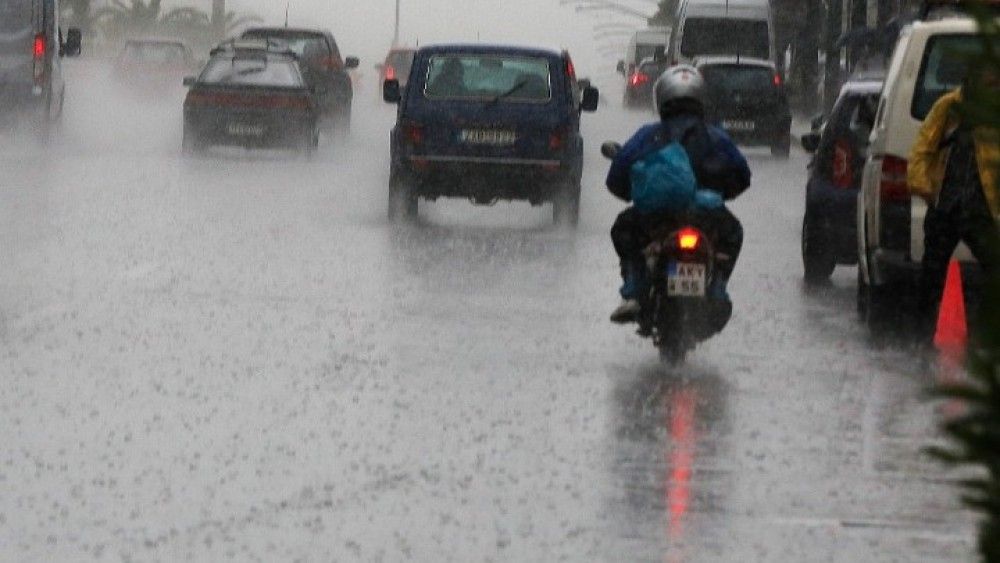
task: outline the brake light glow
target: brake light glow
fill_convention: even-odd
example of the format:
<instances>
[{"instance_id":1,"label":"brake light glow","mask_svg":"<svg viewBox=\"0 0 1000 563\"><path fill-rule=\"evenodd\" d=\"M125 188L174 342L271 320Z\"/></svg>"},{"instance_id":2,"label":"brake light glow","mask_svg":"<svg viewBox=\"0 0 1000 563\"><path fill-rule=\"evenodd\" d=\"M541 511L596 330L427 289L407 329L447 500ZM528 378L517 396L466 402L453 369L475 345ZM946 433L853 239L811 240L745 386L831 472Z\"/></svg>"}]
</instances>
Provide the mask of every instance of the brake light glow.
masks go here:
<instances>
[{"instance_id":1,"label":"brake light glow","mask_svg":"<svg viewBox=\"0 0 1000 563\"><path fill-rule=\"evenodd\" d=\"M779 87L783 84L783 80L780 74L776 72L773 77L773 82L774 86Z\"/></svg>"},{"instance_id":2,"label":"brake light glow","mask_svg":"<svg viewBox=\"0 0 1000 563\"><path fill-rule=\"evenodd\" d=\"M415 123L406 123L402 125L401 131L403 138L409 144L416 146L423 144L425 137L424 127L422 125Z\"/></svg>"},{"instance_id":3,"label":"brake light glow","mask_svg":"<svg viewBox=\"0 0 1000 563\"><path fill-rule=\"evenodd\" d=\"M700 233L696 230L692 228L685 228L680 231L677 236L678 245L681 250L690 251L696 250L700 243Z\"/></svg>"},{"instance_id":4,"label":"brake light glow","mask_svg":"<svg viewBox=\"0 0 1000 563\"><path fill-rule=\"evenodd\" d=\"M911 197L907 183L907 175L908 163L906 159L888 155L883 158L880 183L880 198L882 202L887 202L904 203L909 201Z\"/></svg>"},{"instance_id":5,"label":"brake light glow","mask_svg":"<svg viewBox=\"0 0 1000 563\"><path fill-rule=\"evenodd\" d=\"M634 88L646 83L650 80L649 76L645 74L640 72L636 72L630 77L629 82L630 86Z\"/></svg>"},{"instance_id":6,"label":"brake light glow","mask_svg":"<svg viewBox=\"0 0 1000 563\"><path fill-rule=\"evenodd\" d=\"M46 51L46 39L44 34L39 34L34 37L33 46L33 57L36 59L41 59L45 57Z\"/></svg>"},{"instance_id":7,"label":"brake light glow","mask_svg":"<svg viewBox=\"0 0 1000 563\"><path fill-rule=\"evenodd\" d=\"M566 62L566 71L567 75L571 80L575 80L576 76L575 67L571 59L567 55Z\"/></svg>"},{"instance_id":8,"label":"brake light glow","mask_svg":"<svg viewBox=\"0 0 1000 563\"><path fill-rule=\"evenodd\" d=\"M397 77L395 68L388 64L385 68L385 80L395 80Z\"/></svg>"},{"instance_id":9,"label":"brake light glow","mask_svg":"<svg viewBox=\"0 0 1000 563\"><path fill-rule=\"evenodd\" d=\"M832 179L835 186L842 189L847 189L852 187L854 182L853 159L853 150L850 144L844 139L838 139L834 146L832 157Z\"/></svg>"},{"instance_id":10,"label":"brake light glow","mask_svg":"<svg viewBox=\"0 0 1000 563\"><path fill-rule=\"evenodd\" d=\"M560 129L550 134L549 139L549 150L553 152L561 150L564 146L566 133L564 130Z\"/></svg>"}]
</instances>

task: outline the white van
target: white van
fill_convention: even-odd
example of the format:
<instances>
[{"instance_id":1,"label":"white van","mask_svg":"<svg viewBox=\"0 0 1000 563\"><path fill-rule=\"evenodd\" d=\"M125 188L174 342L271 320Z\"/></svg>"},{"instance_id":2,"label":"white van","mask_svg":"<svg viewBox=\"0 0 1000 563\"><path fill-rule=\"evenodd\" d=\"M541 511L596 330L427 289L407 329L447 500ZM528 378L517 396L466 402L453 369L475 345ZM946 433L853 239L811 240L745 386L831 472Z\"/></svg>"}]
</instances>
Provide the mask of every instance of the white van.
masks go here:
<instances>
[{"instance_id":1,"label":"white van","mask_svg":"<svg viewBox=\"0 0 1000 563\"><path fill-rule=\"evenodd\" d=\"M672 29L668 27L650 27L636 31L632 36L627 47L625 59L618 62L618 72L629 78L641 62L648 58L658 61L666 59L666 52L670 43Z\"/></svg>"},{"instance_id":2,"label":"white van","mask_svg":"<svg viewBox=\"0 0 1000 563\"><path fill-rule=\"evenodd\" d=\"M911 198L907 184L908 158L924 118L939 97L960 86L966 73L965 57L981 52L983 43L975 21L967 17L952 17L937 21L917 22L903 30L897 45L887 75L870 141L870 149L863 173L858 205L859 310L870 327L879 328L890 323L899 312L900 296L916 286L924 250L923 224L928 206L919 198ZM961 246L955 256L962 261L972 261L968 248Z\"/></svg>"},{"instance_id":3,"label":"white van","mask_svg":"<svg viewBox=\"0 0 1000 563\"><path fill-rule=\"evenodd\" d=\"M769 0L682 0L678 7L676 28L669 52L670 60L674 63L689 63L699 56L736 56L767 60L774 62L776 58L773 23Z\"/></svg>"}]
</instances>

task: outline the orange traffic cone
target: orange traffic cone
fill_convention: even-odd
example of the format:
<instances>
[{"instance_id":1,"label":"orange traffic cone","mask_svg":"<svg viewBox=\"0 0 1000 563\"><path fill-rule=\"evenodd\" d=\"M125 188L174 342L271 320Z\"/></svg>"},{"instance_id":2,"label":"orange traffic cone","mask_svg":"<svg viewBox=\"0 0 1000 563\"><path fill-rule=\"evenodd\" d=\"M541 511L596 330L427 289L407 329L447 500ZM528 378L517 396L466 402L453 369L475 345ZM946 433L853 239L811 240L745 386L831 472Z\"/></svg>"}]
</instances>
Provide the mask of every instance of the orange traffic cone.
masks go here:
<instances>
[{"instance_id":1,"label":"orange traffic cone","mask_svg":"<svg viewBox=\"0 0 1000 563\"><path fill-rule=\"evenodd\" d=\"M961 272L959 264L956 260L952 260L949 266L944 291L942 297L934 340L934 344L941 353L956 358L960 358L964 356L968 340L968 330Z\"/></svg>"}]
</instances>

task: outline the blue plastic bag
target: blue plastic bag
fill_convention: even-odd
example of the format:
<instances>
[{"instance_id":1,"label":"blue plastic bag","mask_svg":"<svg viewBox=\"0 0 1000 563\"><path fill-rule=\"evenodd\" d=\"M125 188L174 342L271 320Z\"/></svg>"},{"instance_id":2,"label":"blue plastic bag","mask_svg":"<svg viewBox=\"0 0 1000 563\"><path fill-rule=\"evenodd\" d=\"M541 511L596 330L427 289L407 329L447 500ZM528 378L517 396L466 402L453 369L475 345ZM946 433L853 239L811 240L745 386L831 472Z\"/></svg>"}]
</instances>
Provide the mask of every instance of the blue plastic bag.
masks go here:
<instances>
[{"instance_id":1,"label":"blue plastic bag","mask_svg":"<svg viewBox=\"0 0 1000 563\"><path fill-rule=\"evenodd\" d=\"M671 213L687 211L695 202L698 185L689 156L683 146L677 142L672 142L663 148L653 152L636 162L630 172L632 201L640 213Z\"/></svg>"}]
</instances>

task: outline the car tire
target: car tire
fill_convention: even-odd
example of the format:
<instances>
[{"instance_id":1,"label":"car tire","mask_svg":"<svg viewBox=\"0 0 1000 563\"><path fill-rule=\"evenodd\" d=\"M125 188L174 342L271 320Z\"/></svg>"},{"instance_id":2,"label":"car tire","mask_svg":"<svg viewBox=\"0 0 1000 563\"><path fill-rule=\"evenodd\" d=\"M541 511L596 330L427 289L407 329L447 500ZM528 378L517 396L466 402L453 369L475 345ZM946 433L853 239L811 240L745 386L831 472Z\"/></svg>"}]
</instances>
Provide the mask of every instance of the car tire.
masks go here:
<instances>
[{"instance_id":1,"label":"car tire","mask_svg":"<svg viewBox=\"0 0 1000 563\"><path fill-rule=\"evenodd\" d=\"M791 143L789 137L771 146L771 152L772 156L777 158L786 159L790 157Z\"/></svg>"},{"instance_id":2,"label":"car tire","mask_svg":"<svg viewBox=\"0 0 1000 563\"><path fill-rule=\"evenodd\" d=\"M399 222L412 220L418 215L419 207L419 197L411 181L406 178L404 174L398 172L394 172L390 174L388 205L388 218L392 221Z\"/></svg>"},{"instance_id":3,"label":"car tire","mask_svg":"<svg viewBox=\"0 0 1000 563\"><path fill-rule=\"evenodd\" d=\"M557 192L552 202L553 222L556 226L574 228L578 225L580 205L581 187L580 182L571 182L561 187Z\"/></svg>"},{"instance_id":4,"label":"car tire","mask_svg":"<svg viewBox=\"0 0 1000 563\"><path fill-rule=\"evenodd\" d=\"M190 131L188 127L184 127L182 139L182 154L186 156L195 156L199 155L204 151L204 147L203 143L194 132Z\"/></svg>"},{"instance_id":5,"label":"car tire","mask_svg":"<svg viewBox=\"0 0 1000 563\"><path fill-rule=\"evenodd\" d=\"M827 240L813 215L807 212L803 220L801 239L801 246L804 269L804 278L806 283L810 285L822 284L828 281L836 267L836 258L830 250Z\"/></svg>"}]
</instances>

